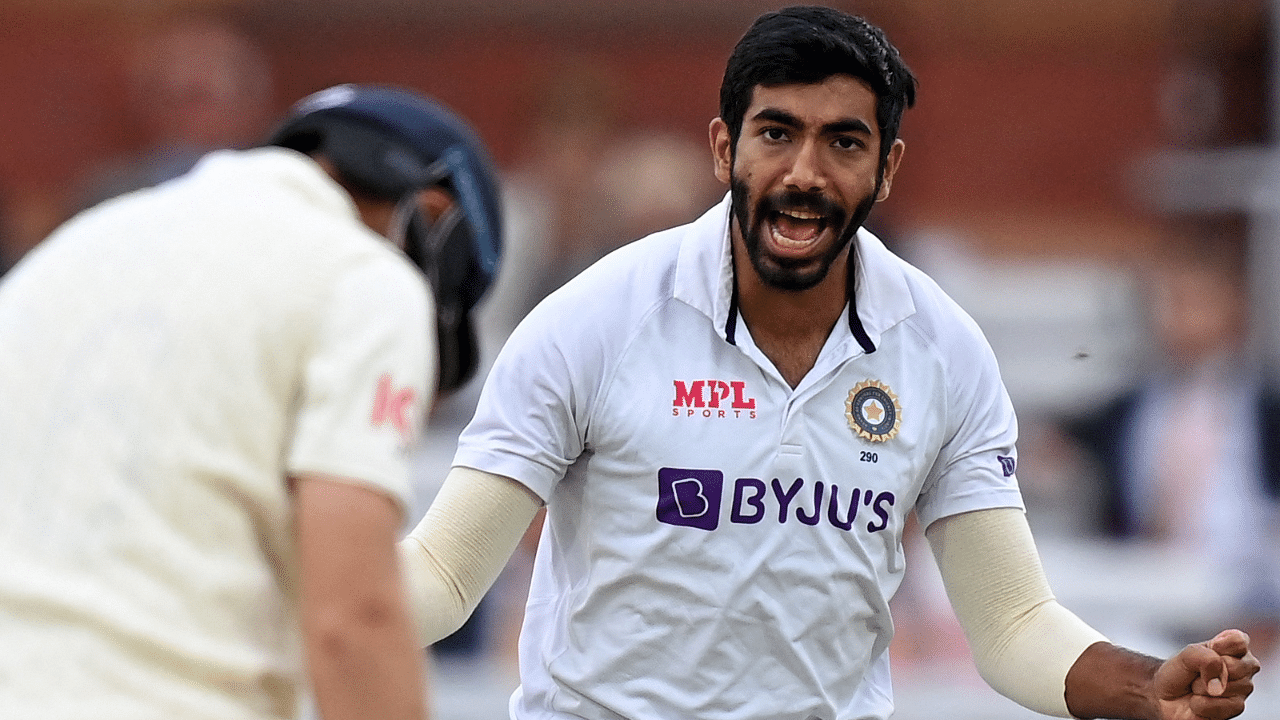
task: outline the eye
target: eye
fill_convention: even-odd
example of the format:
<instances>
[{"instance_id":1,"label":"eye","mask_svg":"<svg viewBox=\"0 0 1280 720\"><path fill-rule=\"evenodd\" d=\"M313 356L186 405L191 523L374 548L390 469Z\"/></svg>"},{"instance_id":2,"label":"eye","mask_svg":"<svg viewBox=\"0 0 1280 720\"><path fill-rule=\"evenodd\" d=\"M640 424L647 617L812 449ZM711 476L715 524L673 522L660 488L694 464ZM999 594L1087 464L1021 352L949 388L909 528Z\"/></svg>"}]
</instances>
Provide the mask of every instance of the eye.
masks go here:
<instances>
[{"instance_id":1,"label":"eye","mask_svg":"<svg viewBox=\"0 0 1280 720\"><path fill-rule=\"evenodd\" d=\"M768 140L773 141L784 141L787 137L787 133L783 128L775 127L768 127L761 132L762 136Z\"/></svg>"},{"instance_id":2,"label":"eye","mask_svg":"<svg viewBox=\"0 0 1280 720\"><path fill-rule=\"evenodd\" d=\"M853 136L843 136L836 139L832 144L837 148L845 150L860 149L866 147L861 139Z\"/></svg>"}]
</instances>

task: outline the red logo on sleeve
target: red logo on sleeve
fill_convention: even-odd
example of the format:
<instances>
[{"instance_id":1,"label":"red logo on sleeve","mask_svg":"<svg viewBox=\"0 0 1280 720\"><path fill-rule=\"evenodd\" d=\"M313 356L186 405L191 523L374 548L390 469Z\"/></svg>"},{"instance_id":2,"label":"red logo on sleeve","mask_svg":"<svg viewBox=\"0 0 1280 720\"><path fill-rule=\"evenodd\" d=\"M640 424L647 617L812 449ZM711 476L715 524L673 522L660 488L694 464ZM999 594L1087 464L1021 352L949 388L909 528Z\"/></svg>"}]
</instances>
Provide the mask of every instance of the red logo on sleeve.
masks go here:
<instances>
[{"instance_id":1,"label":"red logo on sleeve","mask_svg":"<svg viewBox=\"0 0 1280 720\"><path fill-rule=\"evenodd\" d=\"M408 412L414 401L416 393L411 386L395 390L390 373L381 376L377 385L372 414L372 426L377 428L388 422L397 429L405 439L409 439L411 432L411 424L409 420Z\"/></svg>"}]
</instances>

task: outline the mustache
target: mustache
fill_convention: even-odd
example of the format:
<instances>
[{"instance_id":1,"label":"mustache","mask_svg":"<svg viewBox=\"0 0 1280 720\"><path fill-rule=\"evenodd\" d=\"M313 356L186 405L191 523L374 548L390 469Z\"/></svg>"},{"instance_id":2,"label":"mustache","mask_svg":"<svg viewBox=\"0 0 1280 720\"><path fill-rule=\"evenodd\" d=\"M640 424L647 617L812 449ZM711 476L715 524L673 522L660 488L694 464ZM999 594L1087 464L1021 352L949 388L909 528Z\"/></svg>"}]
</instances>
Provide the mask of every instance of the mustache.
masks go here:
<instances>
[{"instance_id":1,"label":"mustache","mask_svg":"<svg viewBox=\"0 0 1280 720\"><path fill-rule=\"evenodd\" d=\"M819 193L808 193L796 190L785 190L779 193L762 198L759 203L759 208L762 218L769 213L791 211L802 211L819 214L838 225L843 221L845 215L844 211L838 204Z\"/></svg>"}]
</instances>

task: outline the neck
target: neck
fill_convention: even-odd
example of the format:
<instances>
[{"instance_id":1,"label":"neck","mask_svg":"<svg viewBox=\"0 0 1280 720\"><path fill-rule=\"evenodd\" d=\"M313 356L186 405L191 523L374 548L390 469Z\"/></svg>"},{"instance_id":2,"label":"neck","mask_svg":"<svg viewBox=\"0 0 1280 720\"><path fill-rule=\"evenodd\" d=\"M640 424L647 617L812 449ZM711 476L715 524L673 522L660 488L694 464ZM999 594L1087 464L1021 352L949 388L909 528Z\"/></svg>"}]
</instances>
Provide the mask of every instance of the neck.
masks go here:
<instances>
[{"instance_id":1,"label":"neck","mask_svg":"<svg viewBox=\"0 0 1280 720\"><path fill-rule=\"evenodd\" d=\"M771 362L790 386L795 389L814 366L835 324L842 315L846 302L846 279L851 248L846 248L832 265L826 277L813 287L802 291L779 290L765 284L753 268L739 236L735 233L733 239L735 280L737 284L739 316L742 323L747 326L756 345Z\"/></svg>"},{"instance_id":2,"label":"neck","mask_svg":"<svg viewBox=\"0 0 1280 720\"><path fill-rule=\"evenodd\" d=\"M350 187L343 179L341 174L333 163L327 158L322 155L317 155L312 158L340 185L345 189L352 199L361 221L371 229L384 237L390 238L394 224L396 208L396 203L388 200L370 198Z\"/></svg>"},{"instance_id":3,"label":"neck","mask_svg":"<svg viewBox=\"0 0 1280 720\"><path fill-rule=\"evenodd\" d=\"M814 287L800 291L781 290L765 284L753 268L737 232L733 236L733 264L737 286L740 317L757 339L763 335L779 338L801 338L819 335L824 341L842 314L847 301L847 275L852 244L835 260L826 276Z\"/></svg>"}]
</instances>

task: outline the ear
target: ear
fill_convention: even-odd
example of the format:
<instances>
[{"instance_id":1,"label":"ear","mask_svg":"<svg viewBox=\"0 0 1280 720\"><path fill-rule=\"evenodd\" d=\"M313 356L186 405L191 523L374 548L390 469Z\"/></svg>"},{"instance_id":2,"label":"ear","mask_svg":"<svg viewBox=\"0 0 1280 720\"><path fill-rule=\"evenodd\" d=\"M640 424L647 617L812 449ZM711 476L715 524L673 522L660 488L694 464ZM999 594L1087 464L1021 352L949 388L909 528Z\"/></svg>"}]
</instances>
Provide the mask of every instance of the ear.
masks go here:
<instances>
[{"instance_id":1,"label":"ear","mask_svg":"<svg viewBox=\"0 0 1280 720\"><path fill-rule=\"evenodd\" d=\"M732 142L728 126L719 116L711 121L709 128L709 138L715 166L715 175L722 183L729 184L732 176L732 167L733 149Z\"/></svg>"},{"instance_id":2,"label":"ear","mask_svg":"<svg viewBox=\"0 0 1280 720\"><path fill-rule=\"evenodd\" d=\"M454 199L447 191L438 186L432 186L420 191L417 200L418 209L423 212L426 217L433 222L437 221L445 212L455 204Z\"/></svg>"},{"instance_id":3,"label":"ear","mask_svg":"<svg viewBox=\"0 0 1280 720\"><path fill-rule=\"evenodd\" d=\"M889 197L893 178L898 168L905 150L905 142L896 138L885 160L880 188L876 198L876 202L882 202Z\"/></svg>"}]
</instances>

